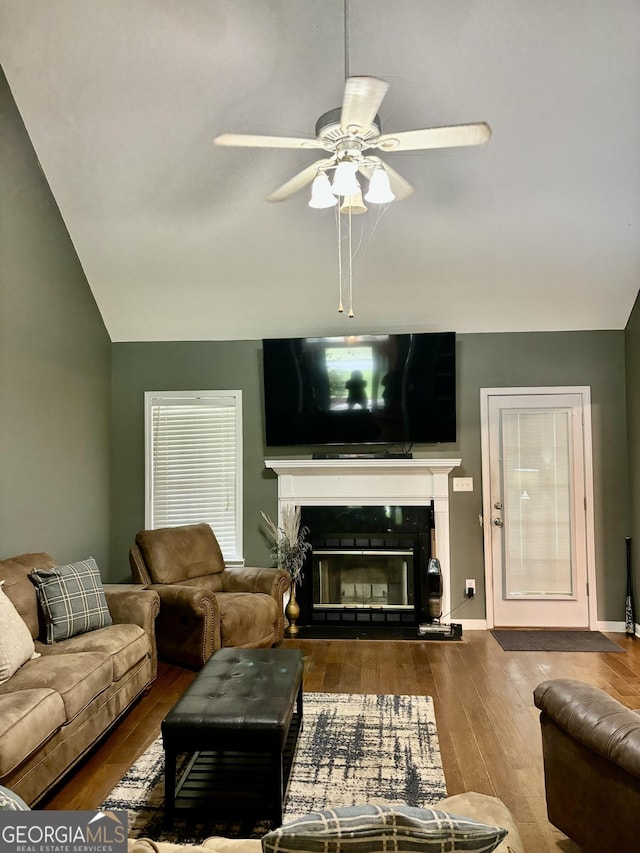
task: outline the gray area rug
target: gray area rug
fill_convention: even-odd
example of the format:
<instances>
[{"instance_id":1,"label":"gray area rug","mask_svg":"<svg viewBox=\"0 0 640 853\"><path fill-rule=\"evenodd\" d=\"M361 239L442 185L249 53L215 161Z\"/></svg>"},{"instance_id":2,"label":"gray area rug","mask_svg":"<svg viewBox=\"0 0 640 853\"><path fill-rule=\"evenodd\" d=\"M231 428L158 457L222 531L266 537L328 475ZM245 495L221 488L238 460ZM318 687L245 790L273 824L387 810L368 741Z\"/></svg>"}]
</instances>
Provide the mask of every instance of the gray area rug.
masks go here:
<instances>
[{"instance_id":1,"label":"gray area rug","mask_svg":"<svg viewBox=\"0 0 640 853\"><path fill-rule=\"evenodd\" d=\"M419 807L432 805L447 795L431 696L309 693L304 696L304 726L300 735L291 775L284 816L285 822L313 810L364 803L401 803ZM164 755L160 737L138 760L102 805L102 809L125 809L129 813L129 837L149 837L157 841L197 842L213 834L243 837L259 837L273 827L267 822L230 822L220 816L204 821L191 817L178 817L170 831L163 826L164 782Z\"/></svg>"},{"instance_id":2,"label":"gray area rug","mask_svg":"<svg viewBox=\"0 0 640 853\"><path fill-rule=\"evenodd\" d=\"M625 650L601 633L596 631L584 631L580 630L568 631L546 630L496 630L490 631L505 651L554 651L577 652L624 652Z\"/></svg>"}]
</instances>

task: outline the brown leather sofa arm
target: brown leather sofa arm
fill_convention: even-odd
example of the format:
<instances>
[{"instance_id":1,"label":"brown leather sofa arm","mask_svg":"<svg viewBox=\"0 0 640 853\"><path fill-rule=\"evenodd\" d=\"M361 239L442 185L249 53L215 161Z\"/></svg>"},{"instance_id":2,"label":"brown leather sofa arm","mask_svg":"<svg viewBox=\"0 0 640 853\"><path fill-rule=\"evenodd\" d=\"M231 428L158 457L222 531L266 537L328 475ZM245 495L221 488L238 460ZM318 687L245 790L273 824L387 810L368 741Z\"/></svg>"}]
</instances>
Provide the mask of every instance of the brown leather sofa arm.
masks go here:
<instances>
[{"instance_id":1,"label":"brown leather sofa arm","mask_svg":"<svg viewBox=\"0 0 640 853\"><path fill-rule=\"evenodd\" d=\"M157 593L160 599L160 612L157 622L158 649L161 657L195 667L200 667L221 644L219 607L214 593L201 587L179 584L151 584L146 588Z\"/></svg>"},{"instance_id":2,"label":"brown leather sofa arm","mask_svg":"<svg viewBox=\"0 0 640 853\"><path fill-rule=\"evenodd\" d=\"M278 604L278 618L274 633L274 644L280 644L284 637L284 597L290 586L290 576L285 570L277 568L251 567L227 567L220 575L225 592L253 592L269 594Z\"/></svg>"},{"instance_id":3,"label":"brown leather sofa arm","mask_svg":"<svg viewBox=\"0 0 640 853\"><path fill-rule=\"evenodd\" d=\"M224 592L239 592L262 593L270 595L280 602L285 591L289 590L289 575L285 570L276 568L254 567L226 567L221 576Z\"/></svg>"},{"instance_id":4,"label":"brown leather sofa arm","mask_svg":"<svg viewBox=\"0 0 640 853\"><path fill-rule=\"evenodd\" d=\"M153 677L155 677L157 670L156 621L161 603L158 594L139 585L125 584L104 584L103 587L107 603L113 622L117 624L135 624L142 628L150 638L151 646L151 657Z\"/></svg>"},{"instance_id":5,"label":"brown leather sofa arm","mask_svg":"<svg viewBox=\"0 0 640 853\"><path fill-rule=\"evenodd\" d=\"M606 759L616 764L640 780L640 714L627 708L602 690L591 685L572 679L554 679L542 683L534 690L534 702L547 718L581 744Z\"/></svg>"}]
</instances>

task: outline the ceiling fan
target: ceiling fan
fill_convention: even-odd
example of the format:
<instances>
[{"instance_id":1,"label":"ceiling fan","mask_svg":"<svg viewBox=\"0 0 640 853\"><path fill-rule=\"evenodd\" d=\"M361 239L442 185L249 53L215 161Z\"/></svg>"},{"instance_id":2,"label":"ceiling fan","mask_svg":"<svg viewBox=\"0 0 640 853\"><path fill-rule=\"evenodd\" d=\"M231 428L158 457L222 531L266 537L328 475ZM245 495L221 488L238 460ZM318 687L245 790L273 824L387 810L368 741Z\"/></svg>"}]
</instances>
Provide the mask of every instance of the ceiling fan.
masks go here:
<instances>
[{"instance_id":1,"label":"ceiling fan","mask_svg":"<svg viewBox=\"0 0 640 853\"><path fill-rule=\"evenodd\" d=\"M326 203L310 204L319 207L336 204L336 196L348 196L360 190L355 177L358 171L369 181L369 193L366 198L372 202L404 199L414 191L411 184L379 157L375 152L407 151L479 145L488 141L492 130L486 122L420 129L383 134L378 111L388 89L387 82L369 76L347 77L342 106L324 113L316 123L315 138L258 135L225 133L214 138L215 145L228 146L261 147L303 149L324 149L330 156L316 161L299 172L268 196L269 201L285 200L314 180L313 194L322 182ZM335 174L330 191L327 173L334 170Z\"/></svg>"}]
</instances>

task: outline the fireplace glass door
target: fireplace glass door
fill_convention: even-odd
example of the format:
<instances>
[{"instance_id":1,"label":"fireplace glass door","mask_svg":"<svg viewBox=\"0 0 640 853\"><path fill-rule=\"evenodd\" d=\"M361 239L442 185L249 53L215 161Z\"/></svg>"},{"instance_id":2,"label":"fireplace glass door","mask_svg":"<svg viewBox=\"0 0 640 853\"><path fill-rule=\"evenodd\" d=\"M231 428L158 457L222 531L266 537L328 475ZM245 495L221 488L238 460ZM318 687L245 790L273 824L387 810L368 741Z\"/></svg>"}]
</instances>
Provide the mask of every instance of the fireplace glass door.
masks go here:
<instances>
[{"instance_id":1,"label":"fireplace glass door","mask_svg":"<svg viewBox=\"0 0 640 853\"><path fill-rule=\"evenodd\" d=\"M314 608L329 609L333 608L414 610L414 553L412 549L388 550L313 550L313 576L314 580L313 599Z\"/></svg>"}]
</instances>

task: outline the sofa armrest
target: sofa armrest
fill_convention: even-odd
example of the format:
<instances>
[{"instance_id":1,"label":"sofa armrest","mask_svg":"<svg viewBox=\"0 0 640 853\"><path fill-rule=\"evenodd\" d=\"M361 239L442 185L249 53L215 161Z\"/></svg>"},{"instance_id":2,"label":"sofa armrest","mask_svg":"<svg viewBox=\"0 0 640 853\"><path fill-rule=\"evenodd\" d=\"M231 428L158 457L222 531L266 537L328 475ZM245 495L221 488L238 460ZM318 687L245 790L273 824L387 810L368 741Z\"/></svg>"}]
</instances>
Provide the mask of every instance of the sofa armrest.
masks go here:
<instances>
[{"instance_id":1,"label":"sofa armrest","mask_svg":"<svg viewBox=\"0 0 640 853\"><path fill-rule=\"evenodd\" d=\"M159 612L160 600L156 592L146 589L142 585L122 584L105 584L103 586L107 603L113 622L117 624L134 624L140 626L150 638L152 670L154 679L157 671L157 654L155 624Z\"/></svg>"},{"instance_id":2,"label":"sofa armrest","mask_svg":"<svg viewBox=\"0 0 640 853\"><path fill-rule=\"evenodd\" d=\"M170 660L189 661L189 665L200 667L207 661L215 649L221 646L219 605L214 592L206 588L183 584L152 584L146 588L157 592L160 599L160 614L158 620L158 642L161 655Z\"/></svg>"},{"instance_id":3,"label":"sofa armrest","mask_svg":"<svg viewBox=\"0 0 640 853\"><path fill-rule=\"evenodd\" d=\"M626 707L601 689L574 679L552 679L539 684L534 690L534 702L545 716L579 743L640 779L640 714Z\"/></svg>"},{"instance_id":4,"label":"sofa armrest","mask_svg":"<svg viewBox=\"0 0 640 853\"><path fill-rule=\"evenodd\" d=\"M289 590L290 582L289 574L285 570L276 568L252 567L226 567L221 574L224 592L239 592L262 593L270 595L280 603L285 592Z\"/></svg>"},{"instance_id":5,"label":"sofa armrest","mask_svg":"<svg viewBox=\"0 0 640 853\"><path fill-rule=\"evenodd\" d=\"M249 567L244 567L227 567L220 575L224 592L239 592L262 593L269 595L276 601L278 608L278 618L275 627L274 643L278 645L284 638L284 597L290 588L290 576L285 570L277 568Z\"/></svg>"}]
</instances>

